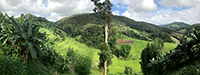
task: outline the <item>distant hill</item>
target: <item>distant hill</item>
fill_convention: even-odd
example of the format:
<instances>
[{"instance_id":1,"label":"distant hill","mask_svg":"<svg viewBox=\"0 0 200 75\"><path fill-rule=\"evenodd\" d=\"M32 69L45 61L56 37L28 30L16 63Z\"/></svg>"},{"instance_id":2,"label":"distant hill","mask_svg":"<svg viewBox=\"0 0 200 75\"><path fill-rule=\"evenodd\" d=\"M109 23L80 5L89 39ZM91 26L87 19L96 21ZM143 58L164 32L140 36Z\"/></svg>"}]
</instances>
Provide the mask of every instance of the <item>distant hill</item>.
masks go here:
<instances>
[{"instance_id":1,"label":"distant hill","mask_svg":"<svg viewBox=\"0 0 200 75\"><path fill-rule=\"evenodd\" d=\"M25 17L30 18L28 17L32 16L32 21L37 23L38 24L44 23L49 24L51 23L52 24L54 23L49 21L44 17L38 17L31 14L25 14Z\"/></svg>"},{"instance_id":2,"label":"distant hill","mask_svg":"<svg viewBox=\"0 0 200 75\"><path fill-rule=\"evenodd\" d=\"M83 14L76 14L69 17L66 17L59 20L55 22L51 22L47 20L47 19L43 17L39 17L32 15L32 21L38 23L36 24L40 24L44 26L48 25L49 26L53 26L62 30L66 32L69 36L74 37L72 38L78 37L80 38L82 34L84 37L83 33L89 32L93 34L95 29L93 28L99 28L100 30L102 29L104 25L103 21L99 15L94 13L85 13ZM112 23L114 27L119 35L123 34L124 35L137 39L144 40L152 40L156 38L160 38L166 41L171 42L171 41L170 37L173 31L167 28L158 26L150 23L135 21L126 17L122 16L114 16L113 14L113 23ZM31 14L26 14L25 16L28 18ZM94 29L94 30L91 31L91 29ZM18 19L17 17L16 19ZM90 30L88 30L89 28Z\"/></svg>"},{"instance_id":3,"label":"distant hill","mask_svg":"<svg viewBox=\"0 0 200 75\"><path fill-rule=\"evenodd\" d=\"M167 41L171 41L170 39L170 35L172 32L172 30L149 23L136 21L133 20L123 16L114 16L113 14L113 23L114 27L116 27L123 26L119 28L122 28L126 27L126 30L125 30L120 31L120 33L128 36L132 36L128 34L132 34L135 35L131 37L135 38L136 37L140 38L140 36L152 38L151 39L159 38L163 39ZM75 37L81 34L82 31L80 31L87 28L85 27L95 26L93 25L103 26L104 24L101 18L98 14L93 13L91 14L87 13L85 14L79 14L73 15L69 17L66 17L54 23L53 25L58 28L63 30L64 31L69 34L72 34L73 37ZM141 32L147 33L147 36L143 36L145 35ZM128 30L127 28L128 26ZM140 33L137 33L138 32ZM136 33L138 34L135 34Z\"/></svg>"},{"instance_id":4,"label":"distant hill","mask_svg":"<svg viewBox=\"0 0 200 75\"><path fill-rule=\"evenodd\" d=\"M175 22L168 24L164 25L160 25L160 26L165 27L172 30L176 30L182 27L185 27L190 26L190 25L183 22Z\"/></svg>"},{"instance_id":5,"label":"distant hill","mask_svg":"<svg viewBox=\"0 0 200 75\"><path fill-rule=\"evenodd\" d=\"M182 27L178 29L176 29L177 32L186 34L191 33L193 33L191 32L195 29L193 28L200 28L200 23L196 23L198 24L194 24L190 26Z\"/></svg>"}]
</instances>

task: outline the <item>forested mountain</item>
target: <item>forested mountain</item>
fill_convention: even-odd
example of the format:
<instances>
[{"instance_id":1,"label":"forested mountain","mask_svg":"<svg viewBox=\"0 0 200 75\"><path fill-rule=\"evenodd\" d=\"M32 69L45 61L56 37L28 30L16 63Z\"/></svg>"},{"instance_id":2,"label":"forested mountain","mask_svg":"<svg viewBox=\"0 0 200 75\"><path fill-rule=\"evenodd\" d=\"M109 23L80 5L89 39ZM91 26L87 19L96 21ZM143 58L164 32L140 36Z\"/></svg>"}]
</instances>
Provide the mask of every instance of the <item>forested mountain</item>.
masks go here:
<instances>
[{"instance_id":1,"label":"forested mountain","mask_svg":"<svg viewBox=\"0 0 200 75\"><path fill-rule=\"evenodd\" d=\"M191 33L194 29L195 28L197 27L200 28L200 24L198 23L196 24L194 24L190 26L182 27L178 29L176 29L176 31L182 33L186 34Z\"/></svg>"},{"instance_id":2,"label":"forested mountain","mask_svg":"<svg viewBox=\"0 0 200 75\"><path fill-rule=\"evenodd\" d=\"M48 21L46 18L42 17L38 17L31 14L26 14L25 17L28 18L31 16L32 16L32 21L37 23L38 24L43 23L49 25L49 24L53 24L53 22ZM18 19L18 18L17 17L17 19Z\"/></svg>"},{"instance_id":3,"label":"forested mountain","mask_svg":"<svg viewBox=\"0 0 200 75\"><path fill-rule=\"evenodd\" d=\"M156 26L156 25L144 22L141 22L135 21L131 19L121 16L112 16L113 18L113 23L112 23L115 28L120 26L125 27L129 27L129 30L125 30L119 33L135 38L141 38L145 39L144 37L148 37L152 39L159 38L163 39L168 42L171 41L170 38L169 38L172 31L170 29L162 27ZM72 37L76 37L76 36L80 35L83 30L83 29L87 29L84 27L90 27L92 25L103 26L103 21L99 18L102 18L97 14L93 13L91 14L83 14L73 15L69 17L64 18L58 21L53 24L54 26L61 29L66 32L73 35L72 36ZM148 35L149 36L145 36L141 33L142 34L139 34L130 29L134 29L140 32L146 32ZM143 37L141 37L142 35Z\"/></svg>"},{"instance_id":4,"label":"forested mountain","mask_svg":"<svg viewBox=\"0 0 200 75\"><path fill-rule=\"evenodd\" d=\"M190 25L183 22L174 22L169 24L163 25L160 26L168 28L172 30L176 30L182 27L185 27L190 26Z\"/></svg>"}]
</instances>

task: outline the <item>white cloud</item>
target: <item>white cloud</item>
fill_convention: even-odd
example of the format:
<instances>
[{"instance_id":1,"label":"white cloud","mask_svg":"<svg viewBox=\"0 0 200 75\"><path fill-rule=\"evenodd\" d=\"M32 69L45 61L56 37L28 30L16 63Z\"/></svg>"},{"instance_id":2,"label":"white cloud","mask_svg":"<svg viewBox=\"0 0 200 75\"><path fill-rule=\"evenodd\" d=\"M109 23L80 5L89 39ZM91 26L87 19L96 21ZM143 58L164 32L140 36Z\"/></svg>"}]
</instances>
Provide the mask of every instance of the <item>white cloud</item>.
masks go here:
<instances>
[{"instance_id":1,"label":"white cloud","mask_svg":"<svg viewBox=\"0 0 200 75\"><path fill-rule=\"evenodd\" d=\"M22 13L27 14L25 13L39 14L43 16L48 18L48 20L54 21L58 20L62 17L71 16L69 15L83 13L88 13L92 12L94 6L91 0L0 0L0 11L8 13L10 16L14 15L18 15ZM47 15L50 14L50 16Z\"/></svg>"},{"instance_id":2,"label":"white cloud","mask_svg":"<svg viewBox=\"0 0 200 75\"><path fill-rule=\"evenodd\" d=\"M181 0L154 0L162 6L166 7L167 8L152 9L156 7L155 5L157 5L151 0L146 1L146 0L141 1L135 0L132 2L137 2L139 4L135 4L135 6L134 8L131 4L130 6L131 2L130 0L124 0L122 1L125 5L126 3L128 6L128 10L126 12L122 13L122 15L138 21L143 21L156 24L165 24L170 23L176 21L190 23L188 24L200 23L200 2L196 0L186 0L181 2ZM140 10L136 9L138 8L137 5L138 5L142 6L139 8L141 8ZM172 8L176 7L178 8L174 9ZM184 7L190 7L185 9ZM145 7L149 9L147 9L143 8ZM175 10L177 9L181 9L179 10ZM144 10L141 10L142 9Z\"/></svg>"},{"instance_id":3,"label":"white cloud","mask_svg":"<svg viewBox=\"0 0 200 75\"><path fill-rule=\"evenodd\" d=\"M155 0L159 2L158 3L166 7L177 7L175 6L182 7L190 7L195 5L198 0L183 0L185 1L181 0Z\"/></svg>"},{"instance_id":4,"label":"white cloud","mask_svg":"<svg viewBox=\"0 0 200 75\"><path fill-rule=\"evenodd\" d=\"M119 16L120 15L118 10L116 10L111 13L114 15L115 15Z\"/></svg>"},{"instance_id":5,"label":"white cloud","mask_svg":"<svg viewBox=\"0 0 200 75\"><path fill-rule=\"evenodd\" d=\"M121 0L121 3L127 5L128 5L128 11L130 12L134 12L132 11L137 12L150 12L156 10L157 10L157 6L154 2L154 0Z\"/></svg>"},{"instance_id":6,"label":"white cloud","mask_svg":"<svg viewBox=\"0 0 200 75\"><path fill-rule=\"evenodd\" d=\"M198 0L148 0L111 0L111 3L116 6L113 10L116 10L112 12L115 15L119 15L122 13L121 12L125 11L122 15L138 21L143 21L152 23L157 24L164 24L169 23L175 21L180 21L185 22L190 24L199 23L200 21L200 1ZM0 11L8 13L9 16L15 15L15 17L19 17L21 13L31 13L35 15L45 17L49 20L52 21L56 21L64 17L70 16L70 15L74 14L87 13L91 13L94 7L93 3L89 0L0 0ZM102 2L106 0L101 0L101 2ZM176 10L176 9L180 9L181 10Z\"/></svg>"}]
</instances>

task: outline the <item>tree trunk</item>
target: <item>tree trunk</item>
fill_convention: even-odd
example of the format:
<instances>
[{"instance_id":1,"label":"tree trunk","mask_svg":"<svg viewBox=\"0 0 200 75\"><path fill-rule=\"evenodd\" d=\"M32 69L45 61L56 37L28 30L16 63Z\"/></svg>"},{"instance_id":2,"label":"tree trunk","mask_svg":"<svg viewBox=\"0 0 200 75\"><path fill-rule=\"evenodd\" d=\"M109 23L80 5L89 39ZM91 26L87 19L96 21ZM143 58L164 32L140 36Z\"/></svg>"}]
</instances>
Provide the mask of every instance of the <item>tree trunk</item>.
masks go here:
<instances>
[{"instance_id":1,"label":"tree trunk","mask_svg":"<svg viewBox=\"0 0 200 75\"><path fill-rule=\"evenodd\" d=\"M105 42L108 43L108 25L109 24L105 23ZM107 75L107 60L105 60L104 65L104 75Z\"/></svg>"},{"instance_id":2,"label":"tree trunk","mask_svg":"<svg viewBox=\"0 0 200 75\"><path fill-rule=\"evenodd\" d=\"M108 25L109 24L105 23L105 42L108 43Z\"/></svg>"},{"instance_id":3,"label":"tree trunk","mask_svg":"<svg viewBox=\"0 0 200 75\"><path fill-rule=\"evenodd\" d=\"M107 75L107 60L105 60L104 65L104 75Z\"/></svg>"}]
</instances>

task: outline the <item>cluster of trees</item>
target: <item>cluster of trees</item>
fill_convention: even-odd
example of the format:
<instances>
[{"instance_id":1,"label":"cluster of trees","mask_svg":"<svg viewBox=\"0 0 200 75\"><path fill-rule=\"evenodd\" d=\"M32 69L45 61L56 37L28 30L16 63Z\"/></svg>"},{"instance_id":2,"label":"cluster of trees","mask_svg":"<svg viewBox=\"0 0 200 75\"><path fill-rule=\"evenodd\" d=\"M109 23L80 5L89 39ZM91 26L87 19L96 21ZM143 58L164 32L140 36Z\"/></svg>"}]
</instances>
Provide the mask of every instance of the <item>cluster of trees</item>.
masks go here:
<instances>
[{"instance_id":1,"label":"cluster of trees","mask_svg":"<svg viewBox=\"0 0 200 75\"><path fill-rule=\"evenodd\" d=\"M159 53L159 51L155 51L158 53L156 54L152 54L152 51L154 51L157 49L153 49L153 50L149 52L145 52L148 50L143 50L141 57L142 58L141 67L142 65L142 70L143 74L167 74L167 73L177 69L181 67L197 60L199 60L200 52L200 44L199 46L200 38L200 31L197 27L193 32L192 34L189 34L189 36L184 36L180 38L179 39L178 46L174 49L176 50L170 50L169 52L163 53ZM149 56L145 55L147 54L151 56ZM143 60L144 59L146 60Z\"/></svg>"},{"instance_id":2,"label":"cluster of trees","mask_svg":"<svg viewBox=\"0 0 200 75\"><path fill-rule=\"evenodd\" d=\"M184 27L182 27L175 30L176 31L180 33L189 34L193 32L195 28L200 28L200 24L195 24L190 26ZM182 29L184 32L181 32Z\"/></svg>"},{"instance_id":3,"label":"cluster of trees","mask_svg":"<svg viewBox=\"0 0 200 75\"><path fill-rule=\"evenodd\" d=\"M149 38L156 40L154 39L158 38L162 39L167 42L171 42L170 37L170 35L172 32L173 31L167 28L157 26L149 23L143 22L137 22L131 19L121 16L113 16L114 22L117 21L125 23L125 25L131 28L136 29L142 31L144 31L151 34L152 35L147 36L149 37L151 37Z\"/></svg>"},{"instance_id":4,"label":"cluster of trees","mask_svg":"<svg viewBox=\"0 0 200 75\"><path fill-rule=\"evenodd\" d=\"M65 55L63 56L58 54L51 44L48 43L46 36L46 32L42 33L38 30L43 26L33 23L31 19L34 19L30 16L27 18L22 14L19 19L14 19L14 17L9 17L6 13L5 15L1 14L0 20L1 26L0 31L1 29L0 40L0 48L1 46L0 53L1 57L0 60L1 62L0 67L3 69L0 69L0 74L6 74L4 75L10 74L14 74L27 75L31 74L33 75L38 74L47 75L57 73L77 74L86 75L90 73L92 62L92 58L89 56L84 56L80 55L75 52L74 52L73 56ZM73 62L73 64L70 63ZM78 61L81 60L83 61Z\"/></svg>"},{"instance_id":5,"label":"cluster of trees","mask_svg":"<svg viewBox=\"0 0 200 75\"><path fill-rule=\"evenodd\" d=\"M110 39L108 43L112 52L112 54L113 54L117 57L119 58L121 55L123 58L127 58L131 50L131 46L127 44L124 44L120 45L120 48L117 48L116 45L116 38L114 37Z\"/></svg>"},{"instance_id":6,"label":"cluster of trees","mask_svg":"<svg viewBox=\"0 0 200 75\"><path fill-rule=\"evenodd\" d=\"M124 34L131 37L144 40L149 40L144 37L149 37L154 40L154 39L159 38L160 38L167 42L171 42L171 41L170 37L173 31L167 28L157 26L149 23L143 22L138 22L128 18L121 16L115 16L111 14L110 17L114 19L113 20L111 24L116 24L113 27L120 22L120 24L123 23L123 25L139 31L144 31L150 34L149 36L142 37L139 35L138 35L132 31L128 30L126 30L119 34ZM92 24L97 25L101 25L103 26L105 22L103 18L102 16L101 18L101 14L95 13L91 13L93 14L82 14L74 15L70 17L66 18L64 18L54 23L53 25L58 28L63 30L64 31L68 34L69 34L73 37L78 37L76 36L82 35L80 34L85 31L80 31L83 29L88 26L86 25Z\"/></svg>"},{"instance_id":7,"label":"cluster of trees","mask_svg":"<svg viewBox=\"0 0 200 75\"><path fill-rule=\"evenodd\" d=\"M147 67L148 65L149 62L150 64L150 61L153 57L154 59L152 60L155 60L156 56L159 56L159 54L162 50L164 46L164 42L160 39L156 39L153 43L148 43L146 48L142 51L141 58L142 61L140 62L142 71L144 75L150 74L153 70L153 69Z\"/></svg>"}]
</instances>

